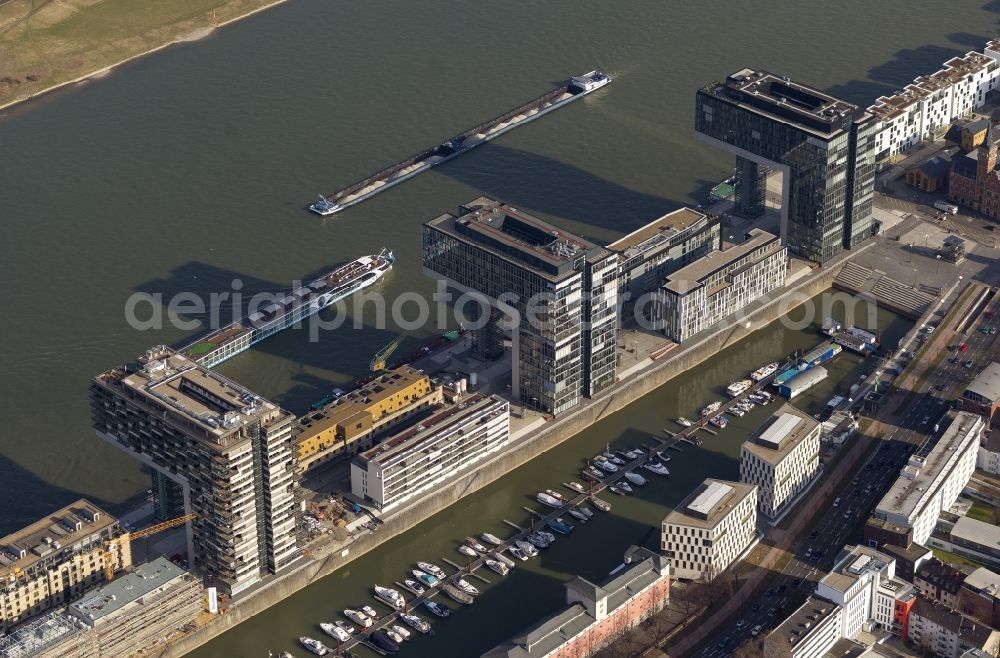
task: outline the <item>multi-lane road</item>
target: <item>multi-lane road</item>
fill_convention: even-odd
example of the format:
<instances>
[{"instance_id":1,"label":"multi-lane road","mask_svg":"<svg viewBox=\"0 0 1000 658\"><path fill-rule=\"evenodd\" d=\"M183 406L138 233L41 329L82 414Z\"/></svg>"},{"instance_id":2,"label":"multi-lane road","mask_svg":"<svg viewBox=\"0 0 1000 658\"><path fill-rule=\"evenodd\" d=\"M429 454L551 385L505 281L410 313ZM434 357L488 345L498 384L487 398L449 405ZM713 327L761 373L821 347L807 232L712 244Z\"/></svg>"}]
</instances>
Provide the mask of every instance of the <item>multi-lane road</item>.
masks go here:
<instances>
[{"instance_id":1,"label":"multi-lane road","mask_svg":"<svg viewBox=\"0 0 1000 658\"><path fill-rule=\"evenodd\" d=\"M936 370L921 381L919 388L899 417L884 420L891 428L883 438L882 444L842 488L838 498L821 511L811 532L797 541L791 549L795 556L762 589L762 594L729 622L724 636L702 647L695 655L706 658L731 655L733 649L752 637L763 637L781 622L814 590L816 582L830 569L837 554L844 544L862 542L864 524L873 508L895 480L910 454L919 449L929 450L934 440L945 428L942 419L964 385L997 354L997 335L982 334L980 330L991 323L981 315L969 325L967 332L947 339L944 345L947 352ZM923 330L900 348L910 358L918 351L921 343L936 338ZM988 309L1000 316L1000 294L990 302ZM950 349L964 342L969 346L967 352ZM953 326L962 319L948 317L948 323ZM898 359L885 365L901 364ZM966 367L966 361L972 361L972 367ZM907 395L903 390L895 395ZM946 338L938 334L939 341Z\"/></svg>"}]
</instances>

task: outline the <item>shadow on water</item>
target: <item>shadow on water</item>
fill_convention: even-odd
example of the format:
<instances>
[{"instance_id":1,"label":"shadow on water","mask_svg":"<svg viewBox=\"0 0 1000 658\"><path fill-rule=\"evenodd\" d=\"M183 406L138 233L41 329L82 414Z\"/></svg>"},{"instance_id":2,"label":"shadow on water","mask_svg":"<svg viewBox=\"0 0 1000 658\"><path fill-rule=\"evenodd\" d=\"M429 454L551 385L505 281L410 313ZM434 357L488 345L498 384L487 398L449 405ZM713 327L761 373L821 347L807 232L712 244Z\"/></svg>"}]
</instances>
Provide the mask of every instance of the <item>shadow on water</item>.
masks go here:
<instances>
[{"instance_id":1,"label":"shadow on water","mask_svg":"<svg viewBox=\"0 0 1000 658\"><path fill-rule=\"evenodd\" d=\"M448 163L435 170L471 187L480 189L487 196L527 210L605 228L609 226L608 217L615 217L614 228L621 231L631 231L670 210L686 204L658 196L636 191L554 158L492 143L463 156L462 164ZM587 190L588 204L571 203L583 188Z\"/></svg>"},{"instance_id":2,"label":"shadow on water","mask_svg":"<svg viewBox=\"0 0 1000 658\"><path fill-rule=\"evenodd\" d=\"M139 505L147 497L143 491L126 500L114 503L90 494L83 494L40 479L30 471L4 456L0 454L0 472L4 473L7 480L19 483L20 495L9 495L5 497L5 512L0 521L0 536L13 532L30 524L62 507L70 504L82 498L86 498L112 515L118 515ZM143 471L148 473L148 468L143 467Z\"/></svg>"}]
</instances>

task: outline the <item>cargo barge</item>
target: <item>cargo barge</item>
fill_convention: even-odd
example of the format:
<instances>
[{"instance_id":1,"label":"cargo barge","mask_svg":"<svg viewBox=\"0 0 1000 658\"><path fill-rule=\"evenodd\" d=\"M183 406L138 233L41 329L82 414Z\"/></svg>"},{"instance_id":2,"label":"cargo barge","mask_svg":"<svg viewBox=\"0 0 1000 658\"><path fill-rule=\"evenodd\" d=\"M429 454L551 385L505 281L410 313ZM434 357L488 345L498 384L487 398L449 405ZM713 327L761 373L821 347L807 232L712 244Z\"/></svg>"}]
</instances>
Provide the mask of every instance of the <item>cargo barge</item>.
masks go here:
<instances>
[{"instance_id":1,"label":"cargo barge","mask_svg":"<svg viewBox=\"0 0 1000 658\"><path fill-rule=\"evenodd\" d=\"M213 332L181 349L184 355L206 367L213 367L273 335L292 326L347 297L377 282L392 266L395 259L393 253L384 249L380 253L361 257L330 272L308 284L287 293L280 299L271 302L236 322Z\"/></svg>"},{"instance_id":2,"label":"cargo barge","mask_svg":"<svg viewBox=\"0 0 1000 658\"><path fill-rule=\"evenodd\" d=\"M595 70L580 76L573 77L569 82L502 115L458 134L442 143L369 176L330 195L320 195L319 200L308 207L310 211L323 216L331 215L367 199L372 196L493 139L519 126L523 125L586 95L608 84L611 79L607 74Z\"/></svg>"},{"instance_id":3,"label":"cargo barge","mask_svg":"<svg viewBox=\"0 0 1000 658\"><path fill-rule=\"evenodd\" d=\"M849 327L845 329L839 321L828 319L823 323L822 332L833 338L836 343L846 348L865 356L874 351L879 342L877 334L854 326Z\"/></svg>"}]
</instances>

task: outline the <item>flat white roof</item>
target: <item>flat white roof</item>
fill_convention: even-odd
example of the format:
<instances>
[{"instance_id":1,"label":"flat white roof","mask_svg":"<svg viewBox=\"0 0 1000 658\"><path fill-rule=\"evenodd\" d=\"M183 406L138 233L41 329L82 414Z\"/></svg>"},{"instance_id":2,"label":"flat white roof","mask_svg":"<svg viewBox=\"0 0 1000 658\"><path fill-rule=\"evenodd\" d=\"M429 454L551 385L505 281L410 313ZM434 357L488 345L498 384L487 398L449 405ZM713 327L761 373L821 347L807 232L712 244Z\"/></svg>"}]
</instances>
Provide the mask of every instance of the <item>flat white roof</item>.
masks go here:
<instances>
[{"instance_id":1,"label":"flat white roof","mask_svg":"<svg viewBox=\"0 0 1000 658\"><path fill-rule=\"evenodd\" d=\"M794 414L788 413L782 413L774 423L760 435L759 441L768 445L776 449L780 449L782 443L802 421L802 418Z\"/></svg>"},{"instance_id":2,"label":"flat white roof","mask_svg":"<svg viewBox=\"0 0 1000 658\"><path fill-rule=\"evenodd\" d=\"M688 508L693 511L707 516L715 506L719 504L723 499L733 491L732 486L718 482L713 482L689 504Z\"/></svg>"}]
</instances>

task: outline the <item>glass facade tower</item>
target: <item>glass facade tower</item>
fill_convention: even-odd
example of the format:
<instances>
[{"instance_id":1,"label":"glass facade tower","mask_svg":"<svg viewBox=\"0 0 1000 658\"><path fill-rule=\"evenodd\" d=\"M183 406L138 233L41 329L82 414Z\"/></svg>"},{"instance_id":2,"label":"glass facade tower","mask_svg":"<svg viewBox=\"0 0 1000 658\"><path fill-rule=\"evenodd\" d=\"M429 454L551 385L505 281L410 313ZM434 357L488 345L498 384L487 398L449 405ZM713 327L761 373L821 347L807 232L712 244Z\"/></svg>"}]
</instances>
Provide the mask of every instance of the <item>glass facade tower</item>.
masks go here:
<instances>
[{"instance_id":1,"label":"glass facade tower","mask_svg":"<svg viewBox=\"0 0 1000 658\"><path fill-rule=\"evenodd\" d=\"M823 92L766 72L743 69L721 82L712 83L697 91L695 124L698 137L737 156L738 175L737 213L752 218L763 213L766 180L762 173L763 165L782 172L783 179L781 238L798 255L819 262L827 261L845 248L853 248L873 235L872 207L874 188L876 123L873 116L854 105Z\"/></svg>"}]
</instances>

